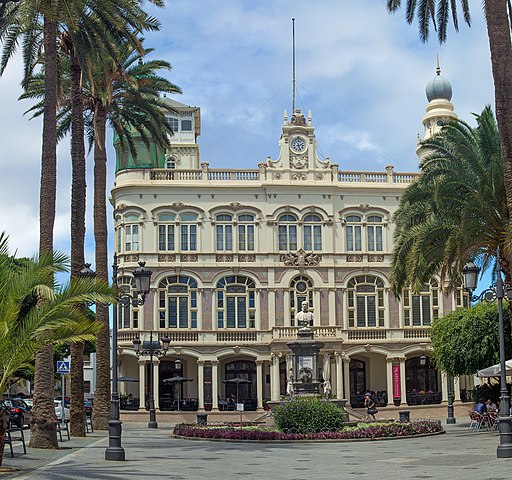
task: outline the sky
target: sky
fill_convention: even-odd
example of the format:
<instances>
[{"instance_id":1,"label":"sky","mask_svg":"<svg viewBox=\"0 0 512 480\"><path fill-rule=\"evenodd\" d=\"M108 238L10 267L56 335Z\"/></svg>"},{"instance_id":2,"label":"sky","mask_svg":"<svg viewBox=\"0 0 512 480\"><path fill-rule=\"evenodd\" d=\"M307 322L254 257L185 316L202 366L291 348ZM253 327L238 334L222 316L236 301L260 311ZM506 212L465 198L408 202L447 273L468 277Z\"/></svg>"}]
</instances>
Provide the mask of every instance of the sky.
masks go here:
<instances>
[{"instance_id":1,"label":"sky","mask_svg":"<svg viewBox=\"0 0 512 480\"><path fill-rule=\"evenodd\" d=\"M403 9L392 15L386 11L386 0L341 1L337 0L195 0L167 0L165 9L148 9L161 20L161 31L146 34L145 46L155 48L152 58L168 60L174 68L166 76L183 90L183 95L172 96L180 103L201 107L201 135L199 139L202 162L208 162L212 168L254 168L269 156L276 159L284 110L291 114L292 92L292 18L295 18L297 95L295 104L305 112L311 110L321 157L328 157L343 170L364 170L384 172L386 164L393 164L398 172L417 172L416 143L426 105L425 86L435 74L436 54L440 59L442 73L452 84L454 109L460 118L474 125L472 113L480 113L487 104L495 104L487 34L480 2L472 2L472 28L460 22L460 32L449 29L447 43L440 46L434 33L428 44L420 43L416 21L411 26L406 23ZM31 107L30 101L19 101L22 66L20 56L15 56L0 80L0 228L10 235L11 250L19 255L31 256L38 250L39 179L41 151L41 119L30 120L22 114ZM58 148L58 186L55 248L69 253L70 219L70 140L65 138ZM88 188L86 259L94 264L92 213L92 153L88 158ZM115 158L109 137L109 186L113 185ZM113 253L112 224L109 241Z\"/></svg>"}]
</instances>

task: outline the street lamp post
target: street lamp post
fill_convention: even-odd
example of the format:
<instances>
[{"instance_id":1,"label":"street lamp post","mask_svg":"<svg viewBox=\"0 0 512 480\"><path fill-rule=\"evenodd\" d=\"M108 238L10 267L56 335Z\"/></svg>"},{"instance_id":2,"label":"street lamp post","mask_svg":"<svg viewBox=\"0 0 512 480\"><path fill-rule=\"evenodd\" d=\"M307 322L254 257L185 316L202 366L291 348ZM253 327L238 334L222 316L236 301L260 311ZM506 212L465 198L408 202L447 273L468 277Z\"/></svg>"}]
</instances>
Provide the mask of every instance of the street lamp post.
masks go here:
<instances>
[{"instance_id":1,"label":"street lamp post","mask_svg":"<svg viewBox=\"0 0 512 480\"><path fill-rule=\"evenodd\" d=\"M149 391L149 417L148 428L158 428L158 424L156 420L156 412L154 403L153 386L154 381L153 378L153 357L160 357L165 355L169 349L170 339L167 335L162 338L162 342L159 340L153 340L153 333L151 330L150 335L150 340L142 342L138 336L133 341L134 349L137 356L150 356Z\"/></svg>"},{"instance_id":2,"label":"street lamp post","mask_svg":"<svg viewBox=\"0 0 512 480\"><path fill-rule=\"evenodd\" d=\"M109 444L105 451L105 460L120 461L125 461L125 451L121 444L122 432L122 423L120 420L120 405L118 387L118 356L117 358L118 342L117 334L118 326L118 314L117 305L114 305L113 312L112 339L112 381L111 404L111 414L108 425ZM145 267L145 262L139 262L139 266L133 273L135 285L132 295L125 292L118 291L117 295L117 299L123 306L131 305L136 307L145 303L146 296L149 292L149 287L152 271ZM117 276L118 272L117 261L117 257L114 253L113 276L113 285L117 285Z\"/></svg>"},{"instance_id":3,"label":"street lamp post","mask_svg":"<svg viewBox=\"0 0 512 480\"><path fill-rule=\"evenodd\" d=\"M464 279L464 287L470 293L472 302L479 300L483 298L487 301L498 300L498 306L500 357L500 403L498 428L499 426L500 443L497 448L497 458L512 458L512 419L510 416L510 399L507 388L506 381L506 364L505 343L503 309L503 300L505 295L509 301L512 301L512 287L505 285L502 278L502 269L501 254L499 246L496 253L496 278L495 285L490 287L479 295L474 296L473 293L477 286L479 272L481 269L472 262L467 263L462 271Z\"/></svg>"}]
</instances>

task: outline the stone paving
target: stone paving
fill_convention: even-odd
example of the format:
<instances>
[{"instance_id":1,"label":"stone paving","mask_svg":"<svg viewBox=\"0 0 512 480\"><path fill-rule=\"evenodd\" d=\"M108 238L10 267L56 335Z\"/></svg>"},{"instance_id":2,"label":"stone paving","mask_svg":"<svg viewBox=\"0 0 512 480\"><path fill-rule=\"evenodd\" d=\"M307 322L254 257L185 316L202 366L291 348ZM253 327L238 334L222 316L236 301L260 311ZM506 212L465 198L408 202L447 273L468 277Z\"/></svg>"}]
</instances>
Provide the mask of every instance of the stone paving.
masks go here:
<instances>
[{"instance_id":1,"label":"stone paving","mask_svg":"<svg viewBox=\"0 0 512 480\"><path fill-rule=\"evenodd\" d=\"M4 466L16 466L22 470L13 475L0 477L36 480L98 479L103 480L163 478L174 480L228 480L240 478L290 480L372 478L396 480L402 478L419 479L438 478L482 480L509 480L512 476L512 460L496 460L496 449L499 439L497 434L488 432L470 432L464 418L461 423L446 426L447 434L430 437L362 442L281 444L259 443L242 443L177 439L171 438L171 425L161 423L159 430L150 430L142 423L125 423L123 433L123 445L126 451L126 462L108 462L104 460L104 451L108 441L103 431L85 439L75 439L61 444L73 449L50 452L30 449L28 456L4 457ZM46 465L40 466L44 457Z\"/></svg>"}]
</instances>

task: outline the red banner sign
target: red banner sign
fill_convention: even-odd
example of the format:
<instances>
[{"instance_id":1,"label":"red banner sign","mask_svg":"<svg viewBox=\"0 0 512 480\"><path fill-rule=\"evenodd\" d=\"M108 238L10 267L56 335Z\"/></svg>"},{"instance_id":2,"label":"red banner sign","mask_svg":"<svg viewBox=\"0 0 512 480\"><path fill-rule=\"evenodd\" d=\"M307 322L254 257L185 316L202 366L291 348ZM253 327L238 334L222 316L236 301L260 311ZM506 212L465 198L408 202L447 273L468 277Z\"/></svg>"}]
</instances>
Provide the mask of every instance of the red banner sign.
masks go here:
<instances>
[{"instance_id":1,"label":"red banner sign","mask_svg":"<svg viewBox=\"0 0 512 480\"><path fill-rule=\"evenodd\" d=\"M392 367L393 389L393 398L401 398L401 388L400 369L400 365L393 365Z\"/></svg>"}]
</instances>

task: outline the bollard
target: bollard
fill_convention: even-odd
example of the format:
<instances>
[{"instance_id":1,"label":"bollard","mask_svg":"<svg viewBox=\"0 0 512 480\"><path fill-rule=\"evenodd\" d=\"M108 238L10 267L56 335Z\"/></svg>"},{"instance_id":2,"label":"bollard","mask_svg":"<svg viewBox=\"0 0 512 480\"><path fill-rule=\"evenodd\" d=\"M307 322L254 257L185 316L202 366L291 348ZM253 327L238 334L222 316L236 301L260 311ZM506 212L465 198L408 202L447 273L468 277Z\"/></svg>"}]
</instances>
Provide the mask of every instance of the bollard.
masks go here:
<instances>
[{"instance_id":1,"label":"bollard","mask_svg":"<svg viewBox=\"0 0 512 480\"><path fill-rule=\"evenodd\" d=\"M410 422L410 411L399 411L399 421L402 422Z\"/></svg>"}]
</instances>

